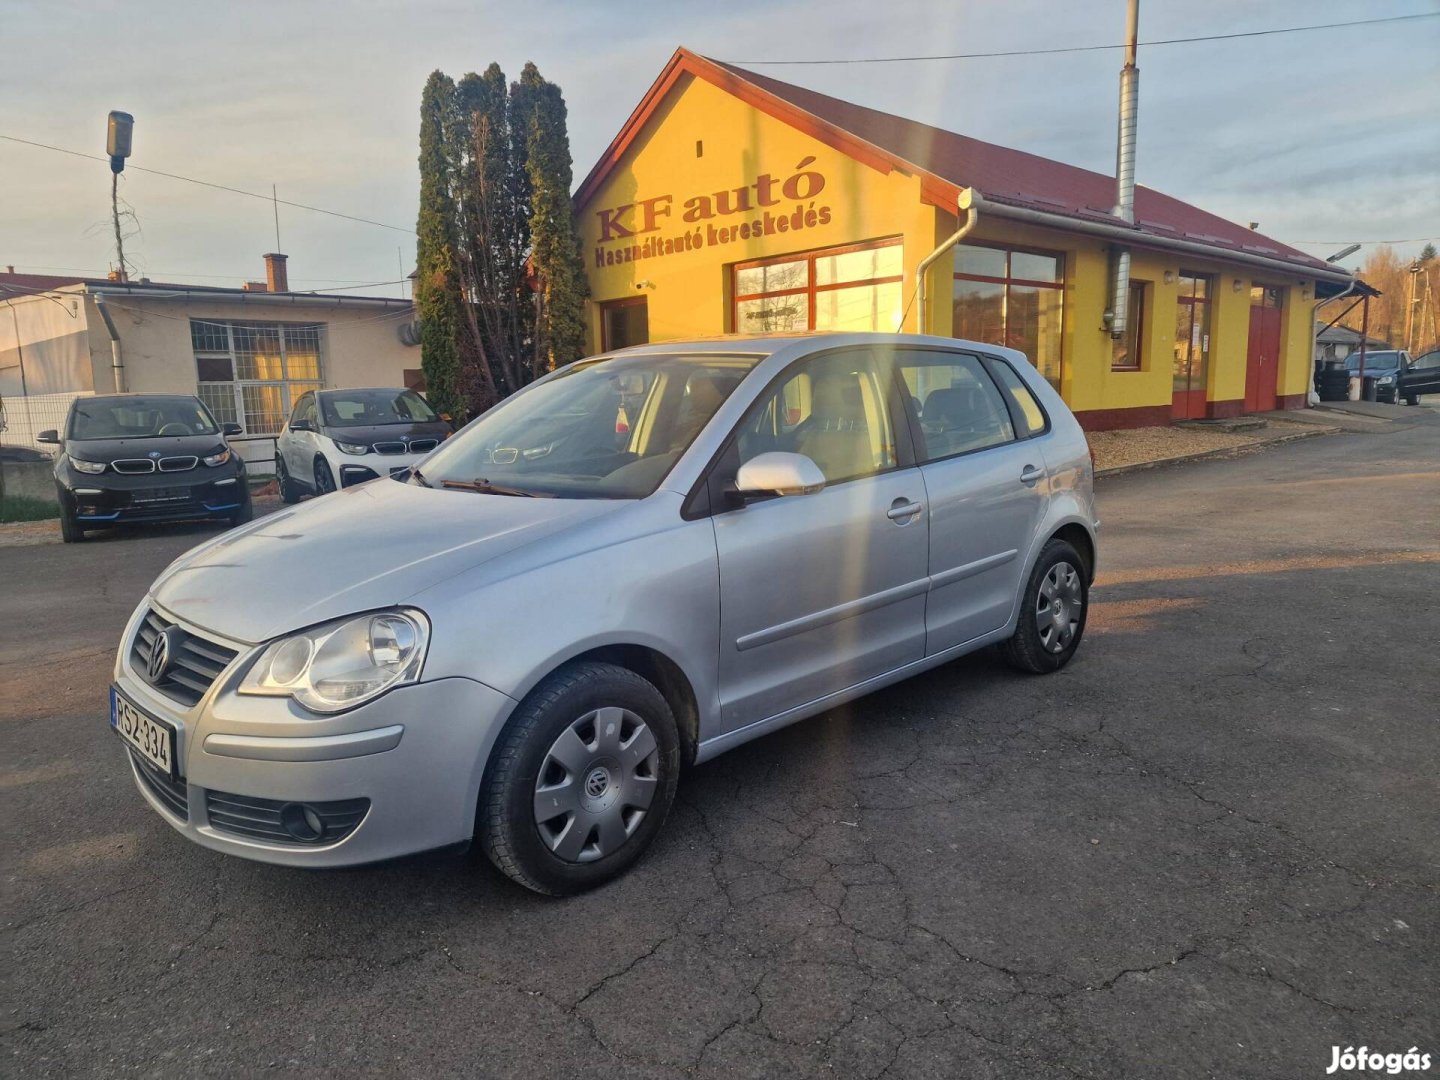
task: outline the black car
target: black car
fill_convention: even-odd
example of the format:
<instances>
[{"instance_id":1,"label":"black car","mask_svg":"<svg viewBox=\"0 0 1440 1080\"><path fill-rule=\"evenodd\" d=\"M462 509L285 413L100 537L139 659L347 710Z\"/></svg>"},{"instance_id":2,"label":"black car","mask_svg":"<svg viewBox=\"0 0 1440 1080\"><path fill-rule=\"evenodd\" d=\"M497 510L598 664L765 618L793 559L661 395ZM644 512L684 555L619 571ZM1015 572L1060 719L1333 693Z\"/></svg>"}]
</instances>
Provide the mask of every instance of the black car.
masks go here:
<instances>
[{"instance_id":1,"label":"black car","mask_svg":"<svg viewBox=\"0 0 1440 1080\"><path fill-rule=\"evenodd\" d=\"M54 469L61 512L62 535L67 544L84 540L86 529L133 523L220 518L238 524L252 519L253 511L244 461L227 444L224 436L242 433L238 424L218 425L205 405L193 395L125 394L76 398L67 415L63 436L53 429L39 433L37 441L61 446Z\"/></svg>"},{"instance_id":2,"label":"black car","mask_svg":"<svg viewBox=\"0 0 1440 1080\"><path fill-rule=\"evenodd\" d=\"M1440 350L1432 350L1420 356L1402 367L1397 377L1396 396L1410 405L1418 405L1422 394L1440 394Z\"/></svg>"}]
</instances>

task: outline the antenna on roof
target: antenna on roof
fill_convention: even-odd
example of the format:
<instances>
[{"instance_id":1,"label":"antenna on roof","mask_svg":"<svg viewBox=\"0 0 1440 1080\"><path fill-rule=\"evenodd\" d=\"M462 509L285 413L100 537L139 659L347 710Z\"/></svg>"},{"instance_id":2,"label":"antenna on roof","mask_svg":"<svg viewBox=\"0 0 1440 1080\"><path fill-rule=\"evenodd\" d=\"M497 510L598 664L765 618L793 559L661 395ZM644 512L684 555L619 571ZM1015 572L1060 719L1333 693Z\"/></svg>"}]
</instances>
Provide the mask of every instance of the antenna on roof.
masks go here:
<instances>
[{"instance_id":1,"label":"antenna on roof","mask_svg":"<svg viewBox=\"0 0 1440 1080\"><path fill-rule=\"evenodd\" d=\"M276 186L272 183L272 204L274 215L276 242L276 252L284 251L281 245L279 222L278 217L278 199Z\"/></svg>"}]
</instances>

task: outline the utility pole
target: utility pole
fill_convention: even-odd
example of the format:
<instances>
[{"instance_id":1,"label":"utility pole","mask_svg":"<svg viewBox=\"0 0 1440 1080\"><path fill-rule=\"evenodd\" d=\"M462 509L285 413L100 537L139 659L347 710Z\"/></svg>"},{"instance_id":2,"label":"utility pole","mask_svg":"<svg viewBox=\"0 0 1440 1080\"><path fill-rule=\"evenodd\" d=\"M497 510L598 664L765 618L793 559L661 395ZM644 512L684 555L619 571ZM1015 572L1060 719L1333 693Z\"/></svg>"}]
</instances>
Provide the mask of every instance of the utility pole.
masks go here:
<instances>
[{"instance_id":1,"label":"utility pole","mask_svg":"<svg viewBox=\"0 0 1440 1080\"><path fill-rule=\"evenodd\" d=\"M118 210L118 178L124 168L125 160L131 153L133 129L133 116L125 112L112 110L108 115L107 134L107 152L109 156L112 174L112 216L117 252L119 280L128 281L128 275L123 248L123 239Z\"/></svg>"},{"instance_id":2,"label":"utility pole","mask_svg":"<svg viewBox=\"0 0 1440 1080\"><path fill-rule=\"evenodd\" d=\"M1416 259L1409 268L1410 280L1410 298L1407 307L1407 326L1405 343L1407 351L1414 351L1414 318L1416 298L1416 286L1421 267L1420 261Z\"/></svg>"}]
</instances>

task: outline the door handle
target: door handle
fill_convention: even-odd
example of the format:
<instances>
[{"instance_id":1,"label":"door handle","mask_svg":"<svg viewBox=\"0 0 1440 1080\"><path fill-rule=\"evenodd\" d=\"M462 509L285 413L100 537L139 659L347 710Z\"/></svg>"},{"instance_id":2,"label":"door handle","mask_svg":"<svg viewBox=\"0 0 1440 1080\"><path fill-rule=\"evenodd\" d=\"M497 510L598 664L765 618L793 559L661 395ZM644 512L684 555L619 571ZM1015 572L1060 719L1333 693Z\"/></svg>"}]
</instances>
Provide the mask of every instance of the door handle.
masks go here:
<instances>
[{"instance_id":1,"label":"door handle","mask_svg":"<svg viewBox=\"0 0 1440 1080\"><path fill-rule=\"evenodd\" d=\"M892 520L904 524L923 510L923 504L919 502L897 499L887 512L887 517Z\"/></svg>"},{"instance_id":2,"label":"door handle","mask_svg":"<svg viewBox=\"0 0 1440 1080\"><path fill-rule=\"evenodd\" d=\"M1028 485L1036 483L1046 475L1044 469L1031 465L1027 465L1022 471L1020 475L1021 482Z\"/></svg>"}]
</instances>

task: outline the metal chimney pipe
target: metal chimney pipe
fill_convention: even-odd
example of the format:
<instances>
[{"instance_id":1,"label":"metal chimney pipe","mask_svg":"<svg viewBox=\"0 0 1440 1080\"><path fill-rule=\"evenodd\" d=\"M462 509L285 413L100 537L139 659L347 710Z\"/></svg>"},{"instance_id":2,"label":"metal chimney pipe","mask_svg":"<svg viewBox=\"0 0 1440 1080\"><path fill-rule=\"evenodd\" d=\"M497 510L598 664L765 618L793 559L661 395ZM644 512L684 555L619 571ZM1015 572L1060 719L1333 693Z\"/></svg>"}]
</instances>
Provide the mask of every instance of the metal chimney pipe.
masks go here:
<instances>
[{"instance_id":1,"label":"metal chimney pipe","mask_svg":"<svg viewBox=\"0 0 1440 1080\"><path fill-rule=\"evenodd\" d=\"M1135 224L1134 202L1136 139L1138 112L1138 71L1137 60L1139 0L1128 0L1127 15L1125 62L1121 72L1116 165L1116 201L1111 213L1128 224ZM1123 339L1127 329L1131 253L1127 247L1115 249L1111 292L1109 328L1112 339Z\"/></svg>"}]
</instances>

